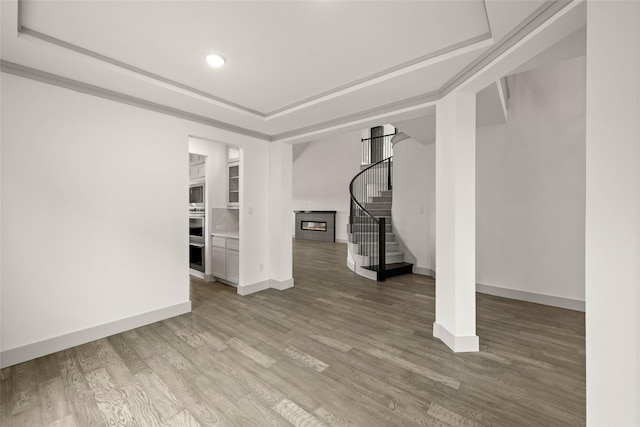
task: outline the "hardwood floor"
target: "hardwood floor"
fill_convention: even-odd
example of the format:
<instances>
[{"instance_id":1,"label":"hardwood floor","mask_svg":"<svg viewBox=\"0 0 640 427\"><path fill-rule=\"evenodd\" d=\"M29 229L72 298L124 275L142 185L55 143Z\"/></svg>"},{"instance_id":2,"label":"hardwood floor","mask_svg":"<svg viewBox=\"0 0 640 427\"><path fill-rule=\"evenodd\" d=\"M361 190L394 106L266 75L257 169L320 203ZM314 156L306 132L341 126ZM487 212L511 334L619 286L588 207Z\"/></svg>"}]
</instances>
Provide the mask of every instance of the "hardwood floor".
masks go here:
<instances>
[{"instance_id":1,"label":"hardwood floor","mask_svg":"<svg viewBox=\"0 0 640 427\"><path fill-rule=\"evenodd\" d=\"M479 294L477 300L477 330L482 348L479 353L455 354L431 336L434 317L434 280L418 275L396 276L381 284L356 276L344 266L347 246L333 243L294 241L294 288L286 291L269 290L245 297L237 296L233 287L192 279L192 313L113 336L1 370L1 426L206 426L210 425L243 426L578 426L585 425L585 359L584 314L577 312Z\"/></svg>"}]
</instances>

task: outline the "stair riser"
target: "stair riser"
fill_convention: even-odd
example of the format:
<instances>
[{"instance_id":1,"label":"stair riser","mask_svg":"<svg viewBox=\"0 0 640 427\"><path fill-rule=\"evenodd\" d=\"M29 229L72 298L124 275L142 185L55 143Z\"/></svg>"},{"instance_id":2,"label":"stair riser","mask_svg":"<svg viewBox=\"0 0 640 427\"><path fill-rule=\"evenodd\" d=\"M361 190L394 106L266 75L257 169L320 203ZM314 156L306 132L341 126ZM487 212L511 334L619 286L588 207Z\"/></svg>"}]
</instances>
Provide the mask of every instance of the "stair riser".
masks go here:
<instances>
[{"instance_id":1,"label":"stair riser","mask_svg":"<svg viewBox=\"0 0 640 427\"><path fill-rule=\"evenodd\" d=\"M377 239L370 242L365 242L361 237L359 241L358 238L354 237L353 234L348 234L347 242L351 244L356 244L362 247L373 247L377 248L378 244ZM385 241L385 246L387 247L395 245L399 245L398 241L387 239Z\"/></svg>"},{"instance_id":2,"label":"stair riser","mask_svg":"<svg viewBox=\"0 0 640 427\"><path fill-rule=\"evenodd\" d=\"M392 215L392 210L387 208L373 208L365 207L366 210L370 213L376 218L384 216L385 217L391 217Z\"/></svg>"},{"instance_id":3,"label":"stair riser","mask_svg":"<svg viewBox=\"0 0 640 427\"><path fill-rule=\"evenodd\" d=\"M388 196L374 196L373 198L372 196L370 202L373 203L392 203L392 197Z\"/></svg>"},{"instance_id":4,"label":"stair riser","mask_svg":"<svg viewBox=\"0 0 640 427\"><path fill-rule=\"evenodd\" d=\"M385 263L389 264L393 263L397 263L404 262L404 255L402 254L400 255L393 255L385 256ZM368 265L375 265L379 264L378 261L378 257L376 256L369 256L368 259L370 264Z\"/></svg>"},{"instance_id":5,"label":"stair riser","mask_svg":"<svg viewBox=\"0 0 640 427\"><path fill-rule=\"evenodd\" d=\"M371 224L373 223L373 221L370 217L366 216L356 216L351 219L352 224L356 224L360 223ZM391 224L391 216L383 216L385 219L385 223L387 224ZM377 217L378 219L382 217Z\"/></svg>"},{"instance_id":6,"label":"stair riser","mask_svg":"<svg viewBox=\"0 0 640 427\"><path fill-rule=\"evenodd\" d=\"M374 242L378 242L379 232L354 232L350 234L353 236L353 242L358 242L360 243L365 241L365 239L369 241L373 240ZM388 242L392 242L396 241L394 233L385 233L385 240Z\"/></svg>"},{"instance_id":7,"label":"stair riser","mask_svg":"<svg viewBox=\"0 0 640 427\"><path fill-rule=\"evenodd\" d=\"M401 275L406 274L412 274L413 270L412 266L405 266L405 267L389 270L385 272L385 278Z\"/></svg>"},{"instance_id":8,"label":"stair riser","mask_svg":"<svg viewBox=\"0 0 640 427\"><path fill-rule=\"evenodd\" d=\"M382 210L374 209L366 209L370 212L369 213L376 217L384 216L385 217L390 217L391 215L391 210L389 209L380 209Z\"/></svg>"},{"instance_id":9,"label":"stair riser","mask_svg":"<svg viewBox=\"0 0 640 427\"><path fill-rule=\"evenodd\" d=\"M381 203L375 202L373 203L365 203L364 206L365 209L370 211L373 210L389 210L389 212L392 208L392 204L391 203L387 203L379 202Z\"/></svg>"},{"instance_id":10,"label":"stair riser","mask_svg":"<svg viewBox=\"0 0 640 427\"><path fill-rule=\"evenodd\" d=\"M361 255L377 255L378 249L378 245L372 246L366 246L360 245L356 243L352 243L352 252ZM399 246L397 242L390 242L385 245L386 252L399 252ZM370 252L370 254L364 253L368 251Z\"/></svg>"},{"instance_id":11,"label":"stair riser","mask_svg":"<svg viewBox=\"0 0 640 427\"><path fill-rule=\"evenodd\" d=\"M379 230L379 226L376 224L354 224L352 225L347 225L347 232L370 232ZM392 232L392 224L385 224L385 231L389 233Z\"/></svg>"}]
</instances>

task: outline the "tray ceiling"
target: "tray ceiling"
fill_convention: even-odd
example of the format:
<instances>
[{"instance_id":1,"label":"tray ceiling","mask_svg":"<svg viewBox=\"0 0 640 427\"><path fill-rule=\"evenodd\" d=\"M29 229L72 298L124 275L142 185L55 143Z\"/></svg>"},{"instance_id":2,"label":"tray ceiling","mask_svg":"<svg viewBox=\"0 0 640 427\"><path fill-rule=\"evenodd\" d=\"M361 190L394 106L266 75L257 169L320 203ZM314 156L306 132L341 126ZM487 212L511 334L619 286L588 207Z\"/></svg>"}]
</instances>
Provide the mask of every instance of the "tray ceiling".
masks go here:
<instances>
[{"instance_id":1,"label":"tray ceiling","mask_svg":"<svg viewBox=\"0 0 640 427\"><path fill-rule=\"evenodd\" d=\"M79 83L89 92L97 88L115 96L119 94L212 120L229 128L269 139L279 135L292 135L352 118L435 99L448 82L502 40L544 11L553 7L555 2L531 1L468 1L290 1L286 2L256 1L67 1L2 1L2 51L3 69L23 69L39 73L42 81L62 79L60 85ZM219 70L208 67L203 57L212 51L227 57L228 64Z\"/></svg>"}]
</instances>

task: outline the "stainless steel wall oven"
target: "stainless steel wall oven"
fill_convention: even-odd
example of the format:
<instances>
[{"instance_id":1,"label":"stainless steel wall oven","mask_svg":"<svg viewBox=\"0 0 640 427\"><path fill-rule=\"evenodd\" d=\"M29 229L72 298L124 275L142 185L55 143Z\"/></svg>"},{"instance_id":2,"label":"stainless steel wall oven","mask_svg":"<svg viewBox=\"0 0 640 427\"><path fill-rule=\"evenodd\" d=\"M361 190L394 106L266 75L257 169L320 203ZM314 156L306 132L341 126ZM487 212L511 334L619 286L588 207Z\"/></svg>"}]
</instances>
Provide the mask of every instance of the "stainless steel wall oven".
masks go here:
<instances>
[{"instance_id":1,"label":"stainless steel wall oven","mask_svg":"<svg viewBox=\"0 0 640 427\"><path fill-rule=\"evenodd\" d=\"M203 272L205 271L205 244L197 242L189 242L189 264L190 268Z\"/></svg>"},{"instance_id":2,"label":"stainless steel wall oven","mask_svg":"<svg viewBox=\"0 0 640 427\"><path fill-rule=\"evenodd\" d=\"M205 271L205 232L206 224L205 197L205 187L204 183L190 184L189 191L189 264L190 268L203 272Z\"/></svg>"},{"instance_id":3,"label":"stainless steel wall oven","mask_svg":"<svg viewBox=\"0 0 640 427\"><path fill-rule=\"evenodd\" d=\"M189 220L189 238L190 242L197 242L204 243L205 231L205 215L193 215L190 211Z\"/></svg>"}]
</instances>

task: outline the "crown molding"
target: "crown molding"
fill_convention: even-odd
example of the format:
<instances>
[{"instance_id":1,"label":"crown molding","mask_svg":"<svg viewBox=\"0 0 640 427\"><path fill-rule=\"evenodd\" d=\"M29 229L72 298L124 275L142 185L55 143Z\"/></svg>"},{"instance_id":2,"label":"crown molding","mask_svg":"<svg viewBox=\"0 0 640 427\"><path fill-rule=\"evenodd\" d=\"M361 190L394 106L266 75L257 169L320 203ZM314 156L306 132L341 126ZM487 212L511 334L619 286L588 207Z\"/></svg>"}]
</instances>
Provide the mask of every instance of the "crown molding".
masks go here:
<instances>
[{"instance_id":1,"label":"crown molding","mask_svg":"<svg viewBox=\"0 0 640 427\"><path fill-rule=\"evenodd\" d=\"M267 141L279 141L284 142L300 137L313 135L326 130L343 128L378 118L383 118L392 114L406 113L433 106L440 97L437 92L422 95L409 99L350 115L274 135L270 135L237 126L231 124L142 99L50 73L0 59L0 71L9 74L72 90L78 92L141 108L190 121L210 126L247 136Z\"/></svg>"},{"instance_id":2,"label":"crown molding","mask_svg":"<svg viewBox=\"0 0 640 427\"><path fill-rule=\"evenodd\" d=\"M299 128L291 131L273 135L272 141L285 141L307 135L312 135L324 130L329 130L351 126L358 123L371 120L377 117L381 118L393 114L397 114L403 112L408 112L432 106L441 97L439 92L432 92L407 99L349 115L315 124L310 126Z\"/></svg>"},{"instance_id":3,"label":"crown molding","mask_svg":"<svg viewBox=\"0 0 640 427\"><path fill-rule=\"evenodd\" d=\"M472 51L488 47L492 44L492 35L488 32L483 34L430 53L410 61L405 62L398 65L325 92L300 101L270 112L266 114L266 120L274 119L311 106L373 85L377 83L397 77L432 65L454 57L459 56Z\"/></svg>"},{"instance_id":4,"label":"crown molding","mask_svg":"<svg viewBox=\"0 0 640 427\"><path fill-rule=\"evenodd\" d=\"M547 0L523 21L485 53L469 64L442 86L439 92L443 97L461 85L487 66L493 61L528 35L568 5L575 0Z\"/></svg>"},{"instance_id":5,"label":"crown molding","mask_svg":"<svg viewBox=\"0 0 640 427\"><path fill-rule=\"evenodd\" d=\"M244 128L174 108L152 102L146 100L85 83L3 60L0 60L0 71L17 76L38 81L72 90L78 92L141 108L175 117L210 126L251 137L269 141L271 138L269 135Z\"/></svg>"},{"instance_id":6,"label":"crown molding","mask_svg":"<svg viewBox=\"0 0 640 427\"><path fill-rule=\"evenodd\" d=\"M288 143L296 143L308 140L316 139L323 134L350 131L356 128L360 128L378 125L381 123L388 123L394 116L403 115L410 115L417 116L426 115L435 111L435 107L437 100L432 100L398 109L382 112L377 111L375 114L361 114L350 116L344 120L338 120L304 128L297 129L294 131L283 133L272 136L272 141Z\"/></svg>"}]
</instances>

